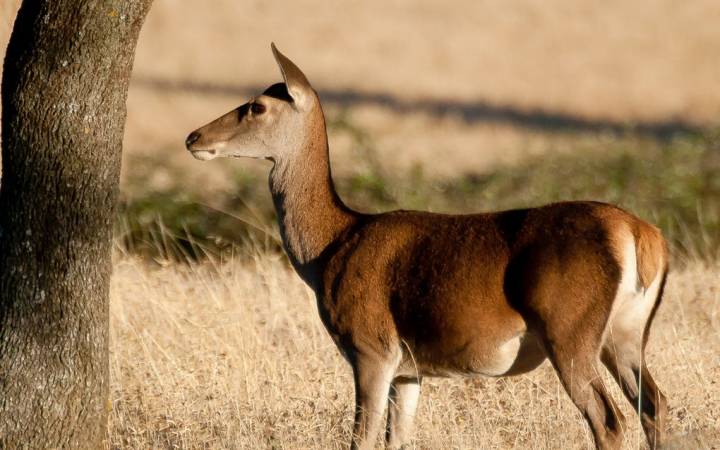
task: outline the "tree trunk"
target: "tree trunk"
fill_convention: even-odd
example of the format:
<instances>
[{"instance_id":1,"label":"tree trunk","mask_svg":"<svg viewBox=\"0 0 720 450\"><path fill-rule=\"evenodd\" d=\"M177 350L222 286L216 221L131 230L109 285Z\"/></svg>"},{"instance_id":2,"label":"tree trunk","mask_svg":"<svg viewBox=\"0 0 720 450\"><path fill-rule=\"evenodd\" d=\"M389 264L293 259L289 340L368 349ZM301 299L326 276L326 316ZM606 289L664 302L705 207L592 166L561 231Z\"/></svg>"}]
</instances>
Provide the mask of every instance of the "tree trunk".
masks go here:
<instances>
[{"instance_id":1,"label":"tree trunk","mask_svg":"<svg viewBox=\"0 0 720 450\"><path fill-rule=\"evenodd\" d=\"M108 335L109 320L108 295L111 261L112 227L117 197L127 90L138 33L152 0L25 0L20 8L7 51L2 82L2 182L0 190L0 448L98 448L106 438L109 406Z\"/></svg>"}]
</instances>

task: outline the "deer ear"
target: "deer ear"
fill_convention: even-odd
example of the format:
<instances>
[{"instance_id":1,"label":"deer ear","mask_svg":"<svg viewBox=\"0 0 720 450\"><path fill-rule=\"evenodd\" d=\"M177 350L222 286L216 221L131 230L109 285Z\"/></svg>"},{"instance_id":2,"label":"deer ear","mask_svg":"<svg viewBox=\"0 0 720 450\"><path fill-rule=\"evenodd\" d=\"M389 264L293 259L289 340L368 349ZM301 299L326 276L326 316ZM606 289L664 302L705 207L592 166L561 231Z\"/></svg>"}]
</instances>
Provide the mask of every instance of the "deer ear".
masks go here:
<instances>
[{"instance_id":1,"label":"deer ear","mask_svg":"<svg viewBox=\"0 0 720 450\"><path fill-rule=\"evenodd\" d=\"M313 94L312 87L303 73L295 64L278 50L274 43L271 43L271 48L276 61L279 67L286 85L289 94L296 105L301 106L307 105Z\"/></svg>"}]
</instances>

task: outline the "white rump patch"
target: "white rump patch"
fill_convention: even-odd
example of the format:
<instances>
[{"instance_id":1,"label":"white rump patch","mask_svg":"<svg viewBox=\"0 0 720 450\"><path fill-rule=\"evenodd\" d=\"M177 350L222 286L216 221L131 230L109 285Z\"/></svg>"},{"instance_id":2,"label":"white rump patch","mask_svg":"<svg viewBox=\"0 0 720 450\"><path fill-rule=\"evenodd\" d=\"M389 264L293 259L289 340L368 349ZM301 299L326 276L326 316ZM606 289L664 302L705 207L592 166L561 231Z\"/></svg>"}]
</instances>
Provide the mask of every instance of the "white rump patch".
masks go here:
<instances>
[{"instance_id":1,"label":"white rump patch","mask_svg":"<svg viewBox=\"0 0 720 450\"><path fill-rule=\"evenodd\" d=\"M657 297L662 276L662 268L656 275L650 286L646 290L642 285L639 276L635 238L629 231L622 248L622 274L610 318L610 331L614 338L626 339L631 338L640 340Z\"/></svg>"},{"instance_id":2,"label":"white rump patch","mask_svg":"<svg viewBox=\"0 0 720 450\"><path fill-rule=\"evenodd\" d=\"M620 283L618 289L618 296L623 295L627 296L629 295L634 296L639 293L641 286L638 273L637 254L634 236L630 232L626 238L622 248L622 260L621 264L622 268L622 273Z\"/></svg>"}]
</instances>

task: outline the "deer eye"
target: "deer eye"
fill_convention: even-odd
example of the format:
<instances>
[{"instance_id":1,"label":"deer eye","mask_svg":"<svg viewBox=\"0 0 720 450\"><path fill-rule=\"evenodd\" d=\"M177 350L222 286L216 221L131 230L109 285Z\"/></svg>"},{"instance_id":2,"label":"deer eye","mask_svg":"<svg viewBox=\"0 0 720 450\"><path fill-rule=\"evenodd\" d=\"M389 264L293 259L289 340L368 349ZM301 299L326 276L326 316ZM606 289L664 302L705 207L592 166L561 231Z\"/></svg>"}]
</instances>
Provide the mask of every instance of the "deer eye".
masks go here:
<instances>
[{"instance_id":1,"label":"deer eye","mask_svg":"<svg viewBox=\"0 0 720 450\"><path fill-rule=\"evenodd\" d=\"M253 114L257 115L261 114L265 112L266 108L265 106L259 103L252 103L250 107Z\"/></svg>"}]
</instances>

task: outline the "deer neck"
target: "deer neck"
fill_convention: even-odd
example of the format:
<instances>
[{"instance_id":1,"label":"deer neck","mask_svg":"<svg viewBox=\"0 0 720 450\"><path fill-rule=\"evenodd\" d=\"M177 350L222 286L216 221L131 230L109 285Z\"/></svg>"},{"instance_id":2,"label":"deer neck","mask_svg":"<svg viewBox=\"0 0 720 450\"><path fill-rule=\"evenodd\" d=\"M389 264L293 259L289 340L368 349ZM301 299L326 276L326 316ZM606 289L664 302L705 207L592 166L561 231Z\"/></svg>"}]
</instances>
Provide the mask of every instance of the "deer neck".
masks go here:
<instances>
[{"instance_id":1,"label":"deer neck","mask_svg":"<svg viewBox=\"0 0 720 450\"><path fill-rule=\"evenodd\" d=\"M301 157L276 160L270 175L269 184L279 223L283 244L291 262L302 278L309 284L314 287L322 253L347 230L356 219L356 214L344 205L336 193L331 176L328 151L327 137L324 120L321 115L317 123L293 154Z\"/></svg>"}]
</instances>

